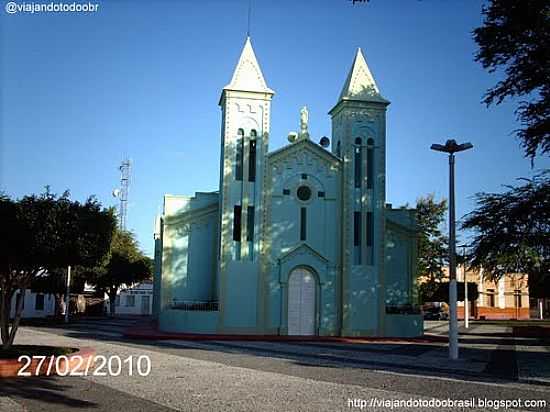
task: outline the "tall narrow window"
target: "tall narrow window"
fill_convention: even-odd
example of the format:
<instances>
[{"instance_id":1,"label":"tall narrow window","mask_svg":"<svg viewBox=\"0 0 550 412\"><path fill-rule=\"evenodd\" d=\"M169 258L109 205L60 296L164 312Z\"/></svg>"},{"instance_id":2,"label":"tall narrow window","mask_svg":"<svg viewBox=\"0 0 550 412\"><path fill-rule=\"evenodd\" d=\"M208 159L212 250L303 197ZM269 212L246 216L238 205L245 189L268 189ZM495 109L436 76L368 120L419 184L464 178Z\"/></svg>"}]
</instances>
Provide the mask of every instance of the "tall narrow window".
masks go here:
<instances>
[{"instance_id":1,"label":"tall narrow window","mask_svg":"<svg viewBox=\"0 0 550 412\"><path fill-rule=\"evenodd\" d=\"M361 228L362 224L362 214L359 210L354 213L354 239L353 262L354 265L361 265L361 242L362 232Z\"/></svg>"},{"instance_id":2,"label":"tall narrow window","mask_svg":"<svg viewBox=\"0 0 550 412\"><path fill-rule=\"evenodd\" d=\"M241 205L236 205L234 206L233 227L233 240L239 242L241 241L241 221L242 209Z\"/></svg>"},{"instance_id":3,"label":"tall narrow window","mask_svg":"<svg viewBox=\"0 0 550 412\"><path fill-rule=\"evenodd\" d=\"M235 168L235 179L239 181L243 179L243 159L244 137L244 132L243 128L238 130L238 135L236 143Z\"/></svg>"},{"instance_id":4,"label":"tall narrow window","mask_svg":"<svg viewBox=\"0 0 550 412\"><path fill-rule=\"evenodd\" d=\"M361 244L361 232L362 234L361 227L361 212L354 212L354 246L360 246Z\"/></svg>"},{"instance_id":5,"label":"tall narrow window","mask_svg":"<svg viewBox=\"0 0 550 412\"><path fill-rule=\"evenodd\" d=\"M341 157L341 145L340 141L337 142L336 151L336 155L339 157Z\"/></svg>"},{"instance_id":6,"label":"tall narrow window","mask_svg":"<svg viewBox=\"0 0 550 412\"><path fill-rule=\"evenodd\" d=\"M486 293L487 295L487 306L490 307L495 307L495 290L493 289L487 289Z\"/></svg>"},{"instance_id":7,"label":"tall narrow window","mask_svg":"<svg viewBox=\"0 0 550 412\"><path fill-rule=\"evenodd\" d=\"M370 137L367 142L367 186L368 190L373 188L374 178L374 140Z\"/></svg>"},{"instance_id":8,"label":"tall narrow window","mask_svg":"<svg viewBox=\"0 0 550 412\"><path fill-rule=\"evenodd\" d=\"M373 245L374 230L373 223L373 213L371 212L367 212L366 217L367 232L366 235L366 246L368 247L372 247Z\"/></svg>"},{"instance_id":9,"label":"tall narrow window","mask_svg":"<svg viewBox=\"0 0 550 412\"><path fill-rule=\"evenodd\" d=\"M366 265L374 265L374 249L373 245L374 235L374 229L373 212L366 212L366 227L367 225L366 232Z\"/></svg>"},{"instance_id":10,"label":"tall narrow window","mask_svg":"<svg viewBox=\"0 0 550 412\"><path fill-rule=\"evenodd\" d=\"M256 140L254 139L255 140L250 140L249 145L249 157L248 162L249 160L248 167L249 168L248 175L248 181L253 182L256 180ZM253 131L254 133L255 135L255 131Z\"/></svg>"},{"instance_id":11,"label":"tall narrow window","mask_svg":"<svg viewBox=\"0 0 550 412\"><path fill-rule=\"evenodd\" d=\"M355 139L354 158L354 184L355 188L360 188L361 186L361 166L362 161L361 157L361 141L360 137Z\"/></svg>"},{"instance_id":12,"label":"tall narrow window","mask_svg":"<svg viewBox=\"0 0 550 412\"><path fill-rule=\"evenodd\" d=\"M44 295L42 294L36 294L35 299L35 310L39 311L43 311L44 309Z\"/></svg>"},{"instance_id":13,"label":"tall narrow window","mask_svg":"<svg viewBox=\"0 0 550 412\"><path fill-rule=\"evenodd\" d=\"M254 206L248 206L247 209L247 241L252 242L253 242L254 238L254 213L255 209Z\"/></svg>"},{"instance_id":14,"label":"tall narrow window","mask_svg":"<svg viewBox=\"0 0 550 412\"><path fill-rule=\"evenodd\" d=\"M307 236L307 209L303 206L300 211L300 239L301 241L305 241Z\"/></svg>"},{"instance_id":15,"label":"tall narrow window","mask_svg":"<svg viewBox=\"0 0 550 412\"><path fill-rule=\"evenodd\" d=\"M515 290L514 292L515 302L515 306L516 308L520 308L522 307L521 294L521 290Z\"/></svg>"}]
</instances>

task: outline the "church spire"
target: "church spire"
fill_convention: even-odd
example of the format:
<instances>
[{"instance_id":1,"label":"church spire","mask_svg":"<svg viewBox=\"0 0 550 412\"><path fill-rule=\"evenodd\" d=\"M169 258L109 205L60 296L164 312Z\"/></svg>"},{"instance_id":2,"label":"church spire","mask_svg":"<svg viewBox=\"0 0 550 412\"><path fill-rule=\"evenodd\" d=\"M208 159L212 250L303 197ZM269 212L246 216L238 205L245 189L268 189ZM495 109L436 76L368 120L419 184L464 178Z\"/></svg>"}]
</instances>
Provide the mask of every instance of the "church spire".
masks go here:
<instances>
[{"instance_id":1,"label":"church spire","mask_svg":"<svg viewBox=\"0 0 550 412\"><path fill-rule=\"evenodd\" d=\"M226 90L230 90L247 91L269 93L274 94L274 91L267 86L260 67L251 44L250 37L247 36L245 43L238 62L233 74L232 78L229 84L223 88Z\"/></svg>"},{"instance_id":2,"label":"church spire","mask_svg":"<svg viewBox=\"0 0 550 412\"><path fill-rule=\"evenodd\" d=\"M389 101L383 98L381 94L360 48L358 48L354 60L339 98L339 101L346 100L356 100L389 104Z\"/></svg>"}]
</instances>

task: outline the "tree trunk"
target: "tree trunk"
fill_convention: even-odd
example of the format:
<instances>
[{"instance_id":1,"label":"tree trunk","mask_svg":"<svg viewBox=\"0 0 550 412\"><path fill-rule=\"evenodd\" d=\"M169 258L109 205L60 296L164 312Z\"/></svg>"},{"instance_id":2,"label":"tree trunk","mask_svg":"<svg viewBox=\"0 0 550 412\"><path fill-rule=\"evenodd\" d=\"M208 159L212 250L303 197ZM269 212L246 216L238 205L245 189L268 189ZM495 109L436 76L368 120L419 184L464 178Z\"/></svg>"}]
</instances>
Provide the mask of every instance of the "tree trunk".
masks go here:
<instances>
[{"instance_id":1,"label":"tree trunk","mask_svg":"<svg viewBox=\"0 0 550 412\"><path fill-rule=\"evenodd\" d=\"M55 293L54 295L55 301L55 318L58 319L62 318L61 302L63 301L64 295L59 293Z\"/></svg>"},{"instance_id":2,"label":"tree trunk","mask_svg":"<svg viewBox=\"0 0 550 412\"><path fill-rule=\"evenodd\" d=\"M10 314L11 304L10 291L6 290L1 290L0 295L0 332L2 344L2 349L9 349L9 330Z\"/></svg>"},{"instance_id":3,"label":"tree trunk","mask_svg":"<svg viewBox=\"0 0 550 412\"><path fill-rule=\"evenodd\" d=\"M22 311L23 310L26 291L26 288L20 289L21 299L17 302L15 315L10 332L8 342L8 348L12 346L19 324L21 319Z\"/></svg>"},{"instance_id":4,"label":"tree trunk","mask_svg":"<svg viewBox=\"0 0 550 412\"><path fill-rule=\"evenodd\" d=\"M109 296L110 316L113 317L115 316L116 306L116 302L117 292L115 289L114 294L111 290L108 295Z\"/></svg>"}]
</instances>

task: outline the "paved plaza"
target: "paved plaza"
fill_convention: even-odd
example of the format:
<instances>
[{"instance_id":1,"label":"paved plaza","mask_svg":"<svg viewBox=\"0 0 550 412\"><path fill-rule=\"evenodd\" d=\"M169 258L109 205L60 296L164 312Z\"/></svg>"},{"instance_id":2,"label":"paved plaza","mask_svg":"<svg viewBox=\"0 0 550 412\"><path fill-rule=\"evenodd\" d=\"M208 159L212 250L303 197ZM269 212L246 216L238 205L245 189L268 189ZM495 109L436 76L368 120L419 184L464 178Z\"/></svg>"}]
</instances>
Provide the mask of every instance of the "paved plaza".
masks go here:
<instances>
[{"instance_id":1,"label":"paved plaza","mask_svg":"<svg viewBox=\"0 0 550 412\"><path fill-rule=\"evenodd\" d=\"M94 347L98 355L126 357L148 356L151 361L151 373L145 377L123 371L119 376L103 376L8 379L0 381L0 411L59 411L78 410L109 411L121 409L128 411L264 411L314 411L361 410L358 401L370 402L363 410L389 410L379 402L441 399L544 400L550 405L550 343L536 338L520 338L511 336L507 327L475 324L466 332L461 330L461 360L450 363L447 359L447 349L444 343L385 343L349 344L321 342L181 341L138 341L125 339L123 331L135 321L131 319L89 320L63 327L23 327L17 337L17 343ZM446 322L426 322L426 333L446 334ZM433 410L496 410L492 408L439 408ZM394 410L424 410L420 408L402 406ZM545 410L537 407L526 407L519 410Z\"/></svg>"}]
</instances>

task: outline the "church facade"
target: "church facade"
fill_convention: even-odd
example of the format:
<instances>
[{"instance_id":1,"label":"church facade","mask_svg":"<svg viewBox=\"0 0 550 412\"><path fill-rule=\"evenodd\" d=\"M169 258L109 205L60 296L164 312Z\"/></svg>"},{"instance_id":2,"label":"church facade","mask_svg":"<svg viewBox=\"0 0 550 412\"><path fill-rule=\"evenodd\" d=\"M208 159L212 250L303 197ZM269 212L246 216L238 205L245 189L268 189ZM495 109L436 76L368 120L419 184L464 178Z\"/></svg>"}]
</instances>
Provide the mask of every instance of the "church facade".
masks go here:
<instances>
[{"instance_id":1,"label":"church facade","mask_svg":"<svg viewBox=\"0 0 550 412\"><path fill-rule=\"evenodd\" d=\"M413 209L393 209L386 203L385 186L386 109L390 102L382 96L359 48L338 100L329 113L332 120L332 145L326 136L317 144L309 135L307 107L301 110L299 132L289 134L289 144L269 153L271 104L274 92L266 83L248 37L230 82L221 92L221 148L219 192L198 192L193 197L165 195L163 214L158 218L155 236L155 279L154 312L161 330L173 332L235 334L346 336L417 336L423 333L422 317L412 309L416 299L416 227Z\"/></svg>"}]
</instances>

